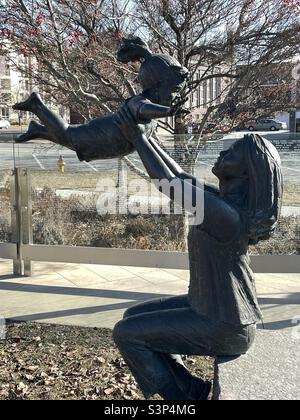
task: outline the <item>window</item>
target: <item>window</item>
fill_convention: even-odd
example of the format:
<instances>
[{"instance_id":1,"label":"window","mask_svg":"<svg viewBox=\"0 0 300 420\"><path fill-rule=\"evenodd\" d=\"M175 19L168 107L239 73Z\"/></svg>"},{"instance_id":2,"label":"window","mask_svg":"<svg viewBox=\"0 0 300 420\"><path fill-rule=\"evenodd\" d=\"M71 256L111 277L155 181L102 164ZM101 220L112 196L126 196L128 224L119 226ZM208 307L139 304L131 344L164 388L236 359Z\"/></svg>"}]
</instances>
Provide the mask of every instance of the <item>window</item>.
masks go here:
<instances>
[{"instance_id":1,"label":"window","mask_svg":"<svg viewBox=\"0 0 300 420\"><path fill-rule=\"evenodd\" d=\"M205 103L204 94L204 84L202 81L200 89L200 95L201 107L204 107Z\"/></svg>"},{"instance_id":2,"label":"window","mask_svg":"<svg viewBox=\"0 0 300 420\"><path fill-rule=\"evenodd\" d=\"M196 94L197 96L197 107L199 108L201 105L201 88L200 84L197 88Z\"/></svg>"},{"instance_id":3,"label":"window","mask_svg":"<svg viewBox=\"0 0 300 420\"><path fill-rule=\"evenodd\" d=\"M211 104L209 105L213 105L212 104L215 99L214 92L214 81L215 81L214 79L210 79L210 100Z\"/></svg>"},{"instance_id":4,"label":"window","mask_svg":"<svg viewBox=\"0 0 300 420\"><path fill-rule=\"evenodd\" d=\"M1 118L4 119L9 119L9 108L1 108Z\"/></svg>"},{"instance_id":5,"label":"window","mask_svg":"<svg viewBox=\"0 0 300 420\"><path fill-rule=\"evenodd\" d=\"M29 80L25 80L25 91L28 92L30 91L28 90L32 90L30 88L30 84Z\"/></svg>"},{"instance_id":6,"label":"window","mask_svg":"<svg viewBox=\"0 0 300 420\"><path fill-rule=\"evenodd\" d=\"M11 89L11 81L8 79L1 79L0 82L0 89L3 90L10 91Z\"/></svg>"},{"instance_id":7,"label":"window","mask_svg":"<svg viewBox=\"0 0 300 420\"><path fill-rule=\"evenodd\" d=\"M5 74L5 57L1 56L0 57L0 76L6 75Z\"/></svg>"},{"instance_id":8,"label":"window","mask_svg":"<svg viewBox=\"0 0 300 420\"><path fill-rule=\"evenodd\" d=\"M5 64L5 72L4 72L6 77L7 75L9 77L11 73L10 72L10 65L9 64Z\"/></svg>"},{"instance_id":9,"label":"window","mask_svg":"<svg viewBox=\"0 0 300 420\"><path fill-rule=\"evenodd\" d=\"M194 104L194 93L191 94L190 103L190 107L193 108Z\"/></svg>"}]
</instances>

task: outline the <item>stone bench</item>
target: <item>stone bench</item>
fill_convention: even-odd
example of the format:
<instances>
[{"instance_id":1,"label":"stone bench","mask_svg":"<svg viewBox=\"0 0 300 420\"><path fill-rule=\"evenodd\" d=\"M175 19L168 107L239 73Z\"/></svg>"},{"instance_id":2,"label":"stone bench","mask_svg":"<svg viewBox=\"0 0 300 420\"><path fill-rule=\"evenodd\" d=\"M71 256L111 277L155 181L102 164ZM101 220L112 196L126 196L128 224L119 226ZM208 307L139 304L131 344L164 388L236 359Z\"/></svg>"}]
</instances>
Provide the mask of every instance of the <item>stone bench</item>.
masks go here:
<instances>
[{"instance_id":1,"label":"stone bench","mask_svg":"<svg viewBox=\"0 0 300 420\"><path fill-rule=\"evenodd\" d=\"M250 350L247 355L235 359L223 358L217 360L213 399L218 400L300 400L300 339L292 328L287 329L279 331L266 331L258 330L256 340L253 346Z\"/></svg>"}]
</instances>

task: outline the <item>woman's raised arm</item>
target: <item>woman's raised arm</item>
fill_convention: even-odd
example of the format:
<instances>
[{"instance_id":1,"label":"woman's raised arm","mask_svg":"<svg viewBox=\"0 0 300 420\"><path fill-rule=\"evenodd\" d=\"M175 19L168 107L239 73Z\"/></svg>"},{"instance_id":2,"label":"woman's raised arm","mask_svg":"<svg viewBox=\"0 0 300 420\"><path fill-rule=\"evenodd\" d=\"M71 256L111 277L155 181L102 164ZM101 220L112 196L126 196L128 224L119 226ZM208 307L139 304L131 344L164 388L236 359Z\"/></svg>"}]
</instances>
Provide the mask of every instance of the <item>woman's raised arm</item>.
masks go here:
<instances>
[{"instance_id":1,"label":"woman's raised arm","mask_svg":"<svg viewBox=\"0 0 300 420\"><path fill-rule=\"evenodd\" d=\"M189 213L197 216L198 224L204 223L206 229L215 237L223 241L229 241L236 233L240 226L240 219L238 213L229 205L223 200L215 194L206 190L204 185L198 182L196 183L189 179L182 179L175 174L166 163L146 137L141 133L136 139L134 145L149 175L152 180L158 182L157 186L162 187L161 192L167 196L177 204L183 208Z\"/></svg>"},{"instance_id":2,"label":"woman's raised arm","mask_svg":"<svg viewBox=\"0 0 300 420\"><path fill-rule=\"evenodd\" d=\"M175 175L176 176L183 180L188 181L192 181L195 186L199 182L197 178L191 174L189 174L173 159L163 150L153 138L150 138L149 141L150 143L169 168ZM214 193L218 193L218 189L212 185L209 184L203 181L204 186L205 190Z\"/></svg>"},{"instance_id":3,"label":"woman's raised arm","mask_svg":"<svg viewBox=\"0 0 300 420\"><path fill-rule=\"evenodd\" d=\"M142 161L149 175L152 180L166 180L171 181L176 178L176 174L168 166L154 148L146 137L141 130L140 133L136 132L136 135L132 138L134 139L133 144L139 154Z\"/></svg>"}]
</instances>

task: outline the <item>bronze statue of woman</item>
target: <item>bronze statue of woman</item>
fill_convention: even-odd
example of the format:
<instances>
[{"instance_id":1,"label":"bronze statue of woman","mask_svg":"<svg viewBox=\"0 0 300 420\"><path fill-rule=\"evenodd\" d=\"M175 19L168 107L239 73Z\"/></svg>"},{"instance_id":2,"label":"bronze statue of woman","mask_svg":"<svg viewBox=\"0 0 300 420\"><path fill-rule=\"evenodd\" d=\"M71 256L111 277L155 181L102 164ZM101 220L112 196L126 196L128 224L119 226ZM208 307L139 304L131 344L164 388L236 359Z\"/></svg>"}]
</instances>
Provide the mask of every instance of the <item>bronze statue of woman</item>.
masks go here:
<instances>
[{"instance_id":1,"label":"bronze statue of woman","mask_svg":"<svg viewBox=\"0 0 300 420\"><path fill-rule=\"evenodd\" d=\"M248 254L248 246L269 239L275 228L280 214L283 189L280 157L276 149L270 142L255 134L249 135L235 143L228 151L222 152L212 171L219 178L219 189L205 184L199 185L194 177L184 172L154 141L146 139L141 126L136 135L134 144L151 178L155 180L166 179L173 182L175 178L181 183L183 192L192 182L194 195L191 208L185 208L190 212L195 211L196 188L201 188L205 211L203 224L191 227L189 235L190 279L189 294L144 303L129 309L114 329L114 339L122 355L135 377L145 397L149 398L158 392L166 400L207 400L212 384L190 375L179 355L238 356L246 353L254 342L257 323L262 317L257 298L254 278ZM184 199L175 194L178 204L182 205Z\"/></svg>"}]
</instances>

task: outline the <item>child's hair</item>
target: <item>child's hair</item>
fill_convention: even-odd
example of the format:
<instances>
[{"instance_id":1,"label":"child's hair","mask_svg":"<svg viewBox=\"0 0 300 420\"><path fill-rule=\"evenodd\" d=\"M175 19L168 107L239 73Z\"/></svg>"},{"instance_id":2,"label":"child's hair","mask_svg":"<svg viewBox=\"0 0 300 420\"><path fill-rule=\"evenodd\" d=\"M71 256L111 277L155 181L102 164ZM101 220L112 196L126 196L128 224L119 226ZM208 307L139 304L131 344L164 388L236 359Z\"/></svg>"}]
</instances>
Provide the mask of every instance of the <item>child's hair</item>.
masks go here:
<instances>
[{"instance_id":1,"label":"child's hair","mask_svg":"<svg viewBox=\"0 0 300 420\"><path fill-rule=\"evenodd\" d=\"M147 44L138 37L131 38L122 40L118 54L118 60L124 63L141 59L144 59L140 69L139 78L143 90L147 90L166 82L172 86L177 85L183 85L184 86L188 78L188 70L184 67L173 57L161 54L153 54Z\"/></svg>"},{"instance_id":2,"label":"child's hair","mask_svg":"<svg viewBox=\"0 0 300 420\"><path fill-rule=\"evenodd\" d=\"M147 43L144 42L141 38L137 37L131 37L129 38L122 38L119 48L117 56L118 60L119 61L126 64L132 61L137 61L142 58L146 59L147 57L153 55Z\"/></svg>"}]
</instances>

